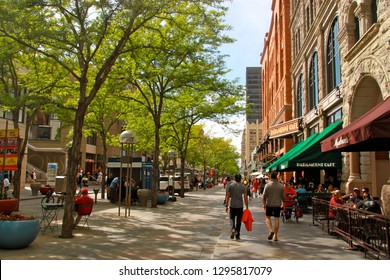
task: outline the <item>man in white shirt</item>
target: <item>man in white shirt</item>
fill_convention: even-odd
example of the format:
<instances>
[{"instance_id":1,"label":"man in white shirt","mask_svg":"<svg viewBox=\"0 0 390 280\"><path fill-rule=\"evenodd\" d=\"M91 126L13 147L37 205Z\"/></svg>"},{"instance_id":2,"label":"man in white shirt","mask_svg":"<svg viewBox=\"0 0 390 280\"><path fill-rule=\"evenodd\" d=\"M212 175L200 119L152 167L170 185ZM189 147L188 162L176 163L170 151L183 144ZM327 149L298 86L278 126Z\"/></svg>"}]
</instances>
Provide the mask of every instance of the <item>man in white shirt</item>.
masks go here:
<instances>
[{"instance_id":1,"label":"man in white shirt","mask_svg":"<svg viewBox=\"0 0 390 280\"><path fill-rule=\"evenodd\" d=\"M4 178L3 183L5 193L7 193L9 188L10 183L8 178L8 174L4 174Z\"/></svg>"}]
</instances>

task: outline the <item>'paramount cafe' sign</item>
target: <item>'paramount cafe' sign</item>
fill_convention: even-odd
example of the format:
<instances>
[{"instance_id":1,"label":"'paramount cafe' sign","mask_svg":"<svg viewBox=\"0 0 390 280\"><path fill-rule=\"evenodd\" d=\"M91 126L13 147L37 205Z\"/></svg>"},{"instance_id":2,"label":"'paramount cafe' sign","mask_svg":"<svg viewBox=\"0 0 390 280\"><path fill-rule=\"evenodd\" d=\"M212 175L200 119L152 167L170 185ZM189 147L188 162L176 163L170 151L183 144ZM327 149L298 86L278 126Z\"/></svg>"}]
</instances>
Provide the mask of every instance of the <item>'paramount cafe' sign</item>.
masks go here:
<instances>
[{"instance_id":1,"label":"'paramount cafe' sign","mask_svg":"<svg viewBox=\"0 0 390 280\"><path fill-rule=\"evenodd\" d=\"M289 135L296 133L300 131L299 126L299 119L296 119L289 121L270 127L269 130L270 137L268 138L277 138Z\"/></svg>"}]
</instances>

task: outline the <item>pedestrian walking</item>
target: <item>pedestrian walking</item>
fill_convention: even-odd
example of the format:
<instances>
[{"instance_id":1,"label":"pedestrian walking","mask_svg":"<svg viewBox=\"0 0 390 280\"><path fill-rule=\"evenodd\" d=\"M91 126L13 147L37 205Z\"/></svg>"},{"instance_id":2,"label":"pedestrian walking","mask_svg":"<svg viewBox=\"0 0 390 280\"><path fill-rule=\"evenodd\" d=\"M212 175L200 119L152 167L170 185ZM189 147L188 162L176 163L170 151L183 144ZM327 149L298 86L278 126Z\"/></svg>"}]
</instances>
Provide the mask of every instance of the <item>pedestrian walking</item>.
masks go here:
<instances>
[{"instance_id":1,"label":"pedestrian walking","mask_svg":"<svg viewBox=\"0 0 390 280\"><path fill-rule=\"evenodd\" d=\"M31 182L36 182L37 176L36 178L36 173L35 169L32 169L31 176Z\"/></svg>"},{"instance_id":2,"label":"pedestrian walking","mask_svg":"<svg viewBox=\"0 0 390 280\"><path fill-rule=\"evenodd\" d=\"M8 178L8 174L4 174L3 184L4 188L4 192L7 197L7 193L9 189L10 183Z\"/></svg>"},{"instance_id":3,"label":"pedestrian walking","mask_svg":"<svg viewBox=\"0 0 390 280\"><path fill-rule=\"evenodd\" d=\"M269 230L268 240L278 241L279 221L280 216L281 212L281 207L286 196L285 194L283 185L278 181L276 171L271 174L271 182L267 183L264 190L263 197L263 207L266 212L266 224ZM274 216L274 228L272 225L271 217Z\"/></svg>"},{"instance_id":4,"label":"pedestrian walking","mask_svg":"<svg viewBox=\"0 0 390 280\"><path fill-rule=\"evenodd\" d=\"M223 202L224 205L226 205L226 199L228 188L231 183L231 180L229 176L227 176L226 180L225 178L226 182L226 187L225 198Z\"/></svg>"},{"instance_id":5,"label":"pedestrian walking","mask_svg":"<svg viewBox=\"0 0 390 280\"><path fill-rule=\"evenodd\" d=\"M240 174L235 174L235 181L230 183L231 184L227 187L226 202L226 212L228 212L230 204L230 219L232 228L231 229L231 234L230 238L233 239L236 237L236 240L240 240L240 232L243 213L244 209L243 210L244 202L247 210L248 208L248 197L246 194L246 188L241 182L242 178Z\"/></svg>"}]
</instances>

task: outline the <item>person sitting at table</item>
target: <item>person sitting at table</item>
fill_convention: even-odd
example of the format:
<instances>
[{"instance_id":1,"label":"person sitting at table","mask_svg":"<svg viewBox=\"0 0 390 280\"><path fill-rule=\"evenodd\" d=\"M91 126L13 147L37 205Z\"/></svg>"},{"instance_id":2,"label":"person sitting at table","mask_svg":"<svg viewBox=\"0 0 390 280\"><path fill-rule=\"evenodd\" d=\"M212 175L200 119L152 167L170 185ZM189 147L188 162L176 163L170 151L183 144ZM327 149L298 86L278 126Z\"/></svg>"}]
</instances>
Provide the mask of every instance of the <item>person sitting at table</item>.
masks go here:
<instances>
[{"instance_id":1,"label":"person sitting at table","mask_svg":"<svg viewBox=\"0 0 390 280\"><path fill-rule=\"evenodd\" d=\"M78 224L82 216L82 212L78 211L81 206L81 205L92 204L93 206L93 198L89 197L87 188L83 188L81 192L82 195L77 197L75 201L75 210L77 214L77 216L75 220L73 228L74 226L75 228Z\"/></svg>"},{"instance_id":2,"label":"person sitting at table","mask_svg":"<svg viewBox=\"0 0 390 280\"><path fill-rule=\"evenodd\" d=\"M363 198L360 194L360 190L358 188L354 188L353 192L345 195L341 197L345 200L348 199L349 199L349 202L350 206L356 208L358 203L363 200Z\"/></svg>"},{"instance_id":3,"label":"person sitting at table","mask_svg":"<svg viewBox=\"0 0 390 280\"><path fill-rule=\"evenodd\" d=\"M357 208L372 212L376 213L381 214L381 210L379 205L373 198L369 193L370 192L367 191L363 192L363 200L361 201L357 204Z\"/></svg>"},{"instance_id":4,"label":"person sitting at table","mask_svg":"<svg viewBox=\"0 0 390 280\"><path fill-rule=\"evenodd\" d=\"M112 203L116 203L118 200L118 195L117 191L119 186L119 179L120 178L116 177L111 181L110 186L110 202Z\"/></svg>"},{"instance_id":5,"label":"person sitting at table","mask_svg":"<svg viewBox=\"0 0 390 280\"><path fill-rule=\"evenodd\" d=\"M320 183L315 190L314 193L325 193L325 190L322 184Z\"/></svg>"},{"instance_id":6,"label":"person sitting at table","mask_svg":"<svg viewBox=\"0 0 390 280\"><path fill-rule=\"evenodd\" d=\"M286 220L290 220L291 217L292 207L294 204L295 199L297 196L297 194L295 190L290 182L286 182L285 186L284 187L284 191L286 195L286 198L283 203L284 212Z\"/></svg>"},{"instance_id":7,"label":"person sitting at table","mask_svg":"<svg viewBox=\"0 0 390 280\"><path fill-rule=\"evenodd\" d=\"M331 184L329 184L326 189L326 193L333 193L334 190L338 190Z\"/></svg>"},{"instance_id":8,"label":"person sitting at table","mask_svg":"<svg viewBox=\"0 0 390 280\"><path fill-rule=\"evenodd\" d=\"M303 195L299 195L302 194L308 193L307 192L304 186L300 184L299 184L297 189L296 190L298 202L299 204L303 209L307 209L309 202L307 196Z\"/></svg>"},{"instance_id":9,"label":"person sitting at table","mask_svg":"<svg viewBox=\"0 0 390 280\"><path fill-rule=\"evenodd\" d=\"M335 208L337 208L337 205L341 205L344 204L344 200L342 197L341 191L340 190L336 190L332 192L332 197L330 201L329 208L329 212L328 214L330 219L334 219L335 217Z\"/></svg>"}]
</instances>

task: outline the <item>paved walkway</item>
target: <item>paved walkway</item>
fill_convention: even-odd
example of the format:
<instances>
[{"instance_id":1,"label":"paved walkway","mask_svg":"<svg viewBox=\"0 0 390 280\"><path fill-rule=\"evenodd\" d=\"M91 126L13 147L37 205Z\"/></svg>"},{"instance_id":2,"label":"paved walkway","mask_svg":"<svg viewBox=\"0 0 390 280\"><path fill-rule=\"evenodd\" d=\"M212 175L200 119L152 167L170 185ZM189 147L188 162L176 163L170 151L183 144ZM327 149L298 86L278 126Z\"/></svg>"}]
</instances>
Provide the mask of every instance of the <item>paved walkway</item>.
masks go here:
<instances>
[{"instance_id":1,"label":"paved walkway","mask_svg":"<svg viewBox=\"0 0 390 280\"><path fill-rule=\"evenodd\" d=\"M346 250L347 243L335 237L330 236L318 226L312 226L311 215L305 215L300 220L299 224L293 222L281 224L278 242L267 240L268 231L265 222L264 212L260 204L260 198L251 198L250 207L254 218L253 231L248 233L242 226L241 241L231 240L229 220L222 202L226 191L221 187L216 187L205 191L200 190L187 193L185 198L177 197L177 202L169 202L156 208L133 206L129 218L124 217L124 207L121 211L121 216L118 216L118 206L101 199L99 193L97 203L89 220L90 228L80 228L74 230L74 238L65 239L59 237L63 210L59 210L58 229L39 234L36 240L27 248L16 250L8 250L0 249L0 259L5 260L37 260L51 259L62 260L82 259L97 260L125 259L144 260L224 260L229 259L254 260L258 259L267 260L360 260L364 259L364 252ZM27 188L21 191L20 214L41 217L40 202L41 195L33 197L30 190ZM89 193L94 197L92 186Z\"/></svg>"}]
</instances>

